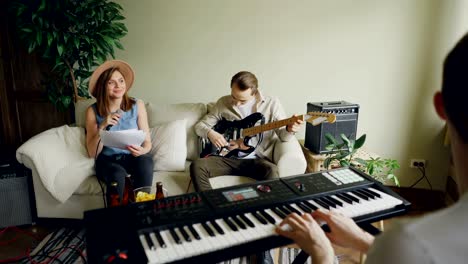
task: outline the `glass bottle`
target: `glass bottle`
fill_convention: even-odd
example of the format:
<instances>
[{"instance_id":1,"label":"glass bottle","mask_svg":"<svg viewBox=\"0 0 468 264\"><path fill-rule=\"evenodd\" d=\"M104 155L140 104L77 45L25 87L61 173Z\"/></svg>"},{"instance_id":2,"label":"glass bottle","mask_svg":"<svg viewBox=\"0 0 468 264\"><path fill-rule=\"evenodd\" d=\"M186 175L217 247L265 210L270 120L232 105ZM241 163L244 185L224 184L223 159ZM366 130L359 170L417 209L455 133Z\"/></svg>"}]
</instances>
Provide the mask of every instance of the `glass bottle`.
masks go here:
<instances>
[{"instance_id":1,"label":"glass bottle","mask_svg":"<svg viewBox=\"0 0 468 264\"><path fill-rule=\"evenodd\" d=\"M114 181L115 182L111 182L109 186L109 207L113 207L121 205L120 204L120 196L118 190L118 183Z\"/></svg>"},{"instance_id":2,"label":"glass bottle","mask_svg":"<svg viewBox=\"0 0 468 264\"><path fill-rule=\"evenodd\" d=\"M129 175L128 174L125 178L125 184L122 202L122 205L126 205L135 201L133 186L131 180L131 176Z\"/></svg>"},{"instance_id":3,"label":"glass bottle","mask_svg":"<svg viewBox=\"0 0 468 264\"><path fill-rule=\"evenodd\" d=\"M156 199L163 199L164 197L163 187L162 182L156 182Z\"/></svg>"}]
</instances>

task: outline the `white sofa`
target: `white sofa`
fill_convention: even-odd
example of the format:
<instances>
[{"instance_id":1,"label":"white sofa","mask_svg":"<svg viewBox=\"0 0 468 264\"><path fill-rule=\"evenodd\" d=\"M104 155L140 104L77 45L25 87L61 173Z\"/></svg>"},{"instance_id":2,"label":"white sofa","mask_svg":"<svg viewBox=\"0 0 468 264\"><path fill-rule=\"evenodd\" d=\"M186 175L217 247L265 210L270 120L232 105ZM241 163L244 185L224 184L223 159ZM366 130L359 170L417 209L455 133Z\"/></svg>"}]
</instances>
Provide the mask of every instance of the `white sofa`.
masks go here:
<instances>
[{"instance_id":1,"label":"white sofa","mask_svg":"<svg viewBox=\"0 0 468 264\"><path fill-rule=\"evenodd\" d=\"M103 207L103 200L101 188L94 174L94 160L87 157L85 145L84 118L85 109L94 101L87 100L75 104L76 127L64 126L48 130L37 135L27 141L18 149L16 154L17 160L32 171L37 217L42 218L63 218L82 219L84 211ZM206 114L209 105L201 103L186 103L166 105L147 104L149 124L152 129L152 135L164 134L173 145L162 146L159 155L160 159L169 159L166 165L156 157L153 184L157 181L161 181L170 195L176 195L194 191L190 183L189 168L190 162L198 157L199 151L199 141L193 129L194 124ZM280 176L287 176L305 173L306 161L297 139L282 143L279 139L275 144L273 160L278 167ZM213 187L217 188L245 183L254 181L250 178L239 176L220 176L211 180ZM174 120L184 120L185 128L169 133ZM177 141L177 135L183 139ZM182 164L179 155L183 155ZM157 134L158 128L161 133Z\"/></svg>"}]
</instances>

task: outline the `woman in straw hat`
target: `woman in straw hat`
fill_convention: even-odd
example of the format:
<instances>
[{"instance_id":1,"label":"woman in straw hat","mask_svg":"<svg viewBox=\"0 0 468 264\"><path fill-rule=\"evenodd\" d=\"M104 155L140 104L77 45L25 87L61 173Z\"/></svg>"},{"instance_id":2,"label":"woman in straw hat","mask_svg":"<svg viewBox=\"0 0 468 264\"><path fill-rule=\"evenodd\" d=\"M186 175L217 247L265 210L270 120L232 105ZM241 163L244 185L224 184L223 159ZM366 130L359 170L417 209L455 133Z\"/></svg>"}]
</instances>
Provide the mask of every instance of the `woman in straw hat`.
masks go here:
<instances>
[{"instance_id":1,"label":"woman in straw hat","mask_svg":"<svg viewBox=\"0 0 468 264\"><path fill-rule=\"evenodd\" d=\"M131 88L134 80L134 73L130 65L124 61L116 60L111 60L105 62L96 69L92 75L89 82L89 91L92 96L96 98L96 102L87 109L86 114L86 143L89 156L96 159L95 169L97 177L105 182L109 189L111 182L117 182L120 196L122 198L125 182L125 178L128 174L132 175L134 188L152 185L153 169L153 162L152 158L148 153L151 149L151 144L147 114L143 101L128 96L128 92ZM103 146L100 142L99 131L104 130L116 131L128 129L139 129L146 132L146 138L141 146L135 145L127 146L127 149L121 149Z\"/></svg>"}]
</instances>

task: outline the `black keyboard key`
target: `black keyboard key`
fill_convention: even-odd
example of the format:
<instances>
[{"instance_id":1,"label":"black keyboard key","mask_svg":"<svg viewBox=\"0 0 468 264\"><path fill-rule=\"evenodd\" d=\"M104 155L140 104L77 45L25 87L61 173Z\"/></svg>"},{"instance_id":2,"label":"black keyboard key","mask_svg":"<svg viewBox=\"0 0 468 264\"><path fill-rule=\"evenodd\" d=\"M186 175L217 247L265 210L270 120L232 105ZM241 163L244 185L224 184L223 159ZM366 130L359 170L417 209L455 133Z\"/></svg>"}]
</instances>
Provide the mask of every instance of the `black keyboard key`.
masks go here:
<instances>
[{"instance_id":1,"label":"black keyboard key","mask_svg":"<svg viewBox=\"0 0 468 264\"><path fill-rule=\"evenodd\" d=\"M304 204L300 202L298 202L295 204L305 212L307 213L311 213L312 211L311 209Z\"/></svg>"},{"instance_id":2,"label":"black keyboard key","mask_svg":"<svg viewBox=\"0 0 468 264\"><path fill-rule=\"evenodd\" d=\"M252 212L252 216L253 214L255 218L263 224L266 225L268 224L267 221L256 212L254 212L256 211Z\"/></svg>"},{"instance_id":3,"label":"black keyboard key","mask_svg":"<svg viewBox=\"0 0 468 264\"><path fill-rule=\"evenodd\" d=\"M242 220L248 225L253 228L255 227L254 223L243 214L241 214L239 215Z\"/></svg>"},{"instance_id":4,"label":"black keyboard key","mask_svg":"<svg viewBox=\"0 0 468 264\"><path fill-rule=\"evenodd\" d=\"M328 204L323 202L320 200L316 198L314 198L313 201L324 208L324 209L328 209L330 208Z\"/></svg>"},{"instance_id":5,"label":"black keyboard key","mask_svg":"<svg viewBox=\"0 0 468 264\"><path fill-rule=\"evenodd\" d=\"M366 189L367 192L368 190L368 192L373 194L375 196L379 198L381 198L381 195L378 193L369 189Z\"/></svg>"},{"instance_id":6,"label":"black keyboard key","mask_svg":"<svg viewBox=\"0 0 468 264\"><path fill-rule=\"evenodd\" d=\"M222 229L216 222L217 221L211 220L210 222L212 225L216 230L216 231L222 235L226 234L225 233Z\"/></svg>"},{"instance_id":7,"label":"black keyboard key","mask_svg":"<svg viewBox=\"0 0 468 264\"><path fill-rule=\"evenodd\" d=\"M150 237L149 233L147 233L144 235L146 242L147 240L148 247L152 250L154 250L156 248L152 241L152 239Z\"/></svg>"},{"instance_id":8,"label":"black keyboard key","mask_svg":"<svg viewBox=\"0 0 468 264\"><path fill-rule=\"evenodd\" d=\"M235 223L242 229L247 229L247 228L243 222L237 217L239 216L234 216L232 217Z\"/></svg>"},{"instance_id":9,"label":"black keyboard key","mask_svg":"<svg viewBox=\"0 0 468 264\"><path fill-rule=\"evenodd\" d=\"M282 207L278 207L287 215L288 215L292 213L292 211L290 211L287 207L283 206L280 206Z\"/></svg>"},{"instance_id":10,"label":"black keyboard key","mask_svg":"<svg viewBox=\"0 0 468 264\"><path fill-rule=\"evenodd\" d=\"M316 210L318 209L316 206L308 201L304 200L303 203L310 208L315 211Z\"/></svg>"},{"instance_id":11,"label":"black keyboard key","mask_svg":"<svg viewBox=\"0 0 468 264\"><path fill-rule=\"evenodd\" d=\"M190 231L195 238L195 239L199 240L201 239L198 233L193 227L192 225L188 225L188 227Z\"/></svg>"},{"instance_id":12,"label":"black keyboard key","mask_svg":"<svg viewBox=\"0 0 468 264\"><path fill-rule=\"evenodd\" d=\"M172 228L170 228L169 231L174 240L177 244L182 244L182 242L178 235L176 233L174 229Z\"/></svg>"},{"instance_id":13,"label":"black keyboard key","mask_svg":"<svg viewBox=\"0 0 468 264\"><path fill-rule=\"evenodd\" d=\"M343 203L340 201L332 197L333 196L328 196L327 198L332 201L339 206L343 206Z\"/></svg>"},{"instance_id":14,"label":"black keyboard key","mask_svg":"<svg viewBox=\"0 0 468 264\"><path fill-rule=\"evenodd\" d=\"M275 224L276 222L274 218L269 214L265 211L263 210L259 210L260 214L269 222L272 224Z\"/></svg>"},{"instance_id":15,"label":"black keyboard key","mask_svg":"<svg viewBox=\"0 0 468 264\"><path fill-rule=\"evenodd\" d=\"M327 204L331 207L336 208L336 204L330 200L326 197L320 197L322 198L318 198L318 199Z\"/></svg>"},{"instance_id":16,"label":"black keyboard key","mask_svg":"<svg viewBox=\"0 0 468 264\"><path fill-rule=\"evenodd\" d=\"M359 199L354 196L347 193L343 193L341 194L347 197L347 198L352 200L354 202L359 203L360 201Z\"/></svg>"},{"instance_id":17,"label":"black keyboard key","mask_svg":"<svg viewBox=\"0 0 468 264\"><path fill-rule=\"evenodd\" d=\"M214 237L215 235L215 234L208 225L204 222L201 223L203 227L207 232L210 236Z\"/></svg>"},{"instance_id":18,"label":"black keyboard key","mask_svg":"<svg viewBox=\"0 0 468 264\"><path fill-rule=\"evenodd\" d=\"M238 231L238 229L236 225L232 222L230 218L223 218L223 219L226 223L231 229L233 231Z\"/></svg>"},{"instance_id":19,"label":"black keyboard key","mask_svg":"<svg viewBox=\"0 0 468 264\"><path fill-rule=\"evenodd\" d=\"M367 194L369 196L373 199L376 199L377 197L377 196L373 194L373 193L368 190L364 189L361 189L360 191Z\"/></svg>"},{"instance_id":20,"label":"black keyboard key","mask_svg":"<svg viewBox=\"0 0 468 264\"><path fill-rule=\"evenodd\" d=\"M280 209L275 207L276 208L272 208L272 211L279 216L279 217L284 219L285 217L286 219L286 214L283 213Z\"/></svg>"},{"instance_id":21,"label":"black keyboard key","mask_svg":"<svg viewBox=\"0 0 468 264\"><path fill-rule=\"evenodd\" d=\"M358 192L364 195L370 199L373 199L373 195L372 195L368 193L363 190L356 190L356 192Z\"/></svg>"},{"instance_id":22,"label":"black keyboard key","mask_svg":"<svg viewBox=\"0 0 468 264\"><path fill-rule=\"evenodd\" d=\"M359 192L355 191L351 191L352 193L353 194L365 200L369 200L369 198L365 195L364 195Z\"/></svg>"},{"instance_id":23,"label":"black keyboard key","mask_svg":"<svg viewBox=\"0 0 468 264\"><path fill-rule=\"evenodd\" d=\"M352 204L353 202L354 201L342 194L336 194L336 196L345 202L349 204Z\"/></svg>"},{"instance_id":24,"label":"black keyboard key","mask_svg":"<svg viewBox=\"0 0 468 264\"><path fill-rule=\"evenodd\" d=\"M288 204L286 204L285 207L287 208L292 212L294 212L299 215L302 215L302 213Z\"/></svg>"},{"instance_id":25,"label":"black keyboard key","mask_svg":"<svg viewBox=\"0 0 468 264\"><path fill-rule=\"evenodd\" d=\"M166 248L167 247L165 243L165 242L159 232L160 231L155 230L154 232L157 240L160 245L162 248Z\"/></svg>"},{"instance_id":26,"label":"black keyboard key","mask_svg":"<svg viewBox=\"0 0 468 264\"><path fill-rule=\"evenodd\" d=\"M187 242L190 242L191 240L191 238L187 232L186 233L185 227L183 227L179 228L179 229L182 235Z\"/></svg>"}]
</instances>

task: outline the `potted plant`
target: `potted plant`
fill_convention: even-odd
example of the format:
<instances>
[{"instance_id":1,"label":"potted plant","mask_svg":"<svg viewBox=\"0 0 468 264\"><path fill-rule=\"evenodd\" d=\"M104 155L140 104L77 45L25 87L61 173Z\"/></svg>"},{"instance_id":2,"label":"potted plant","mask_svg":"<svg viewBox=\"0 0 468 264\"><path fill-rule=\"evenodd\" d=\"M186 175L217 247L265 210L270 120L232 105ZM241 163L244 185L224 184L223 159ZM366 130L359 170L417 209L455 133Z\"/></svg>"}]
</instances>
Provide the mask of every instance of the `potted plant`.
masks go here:
<instances>
[{"instance_id":1,"label":"potted plant","mask_svg":"<svg viewBox=\"0 0 468 264\"><path fill-rule=\"evenodd\" d=\"M125 19L121 14L122 8L119 4L106 0L88 0L84 1L74 0L15 0L10 7L12 11L16 16L16 25L20 39L24 41L30 53L35 52L45 59L51 65L53 76L49 76L42 84L46 86L49 100L59 109L67 109L72 100L71 94L74 94L75 101L81 97L89 97L87 89L87 80L92 73L92 69L103 62L110 56L114 59L114 48L124 49L119 40L126 35L127 29L121 21Z\"/></svg>"},{"instance_id":2,"label":"potted plant","mask_svg":"<svg viewBox=\"0 0 468 264\"><path fill-rule=\"evenodd\" d=\"M341 142L328 133L325 136L328 144L325 148L332 152L329 153L324 161L324 167L327 169L337 167L341 167L352 166L366 173L382 183L389 181L392 181L396 186L400 186L398 178L393 172L400 167L397 160L385 158L383 159L379 157L367 159L363 159L355 156L357 151L364 145L366 138L365 134L360 137L356 140L349 139L345 134L340 134Z\"/></svg>"}]
</instances>

